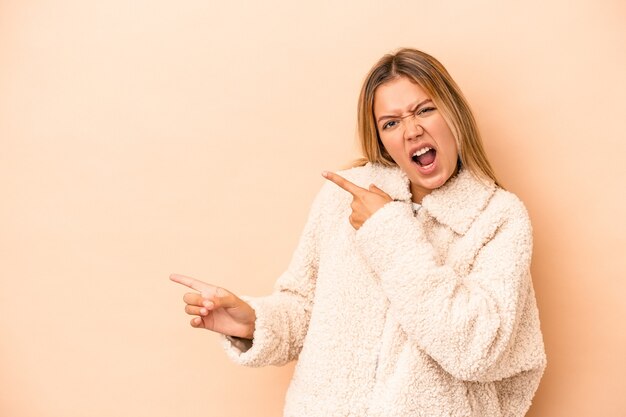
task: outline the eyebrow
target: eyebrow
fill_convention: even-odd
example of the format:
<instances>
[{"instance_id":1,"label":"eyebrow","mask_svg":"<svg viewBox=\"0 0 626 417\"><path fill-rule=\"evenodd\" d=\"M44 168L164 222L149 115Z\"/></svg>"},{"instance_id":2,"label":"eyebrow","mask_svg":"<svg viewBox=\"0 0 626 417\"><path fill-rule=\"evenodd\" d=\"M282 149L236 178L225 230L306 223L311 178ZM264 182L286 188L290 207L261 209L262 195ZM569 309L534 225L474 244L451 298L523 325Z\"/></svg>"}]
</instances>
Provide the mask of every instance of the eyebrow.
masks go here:
<instances>
[{"instance_id":1,"label":"eyebrow","mask_svg":"<svg viewBox=\"0 0 626 417\"><path fill-rule=\"evenodd\" d=\"M432 102L433 101L429 98L426 98L411 108L413 108L415 110L424 104L428 102ZM397 115L384 115L386 116L381 116L381 117L377 119L377 123L379 123L384 120L394 118L399 116Z\"/></svg>"}]
</instances>

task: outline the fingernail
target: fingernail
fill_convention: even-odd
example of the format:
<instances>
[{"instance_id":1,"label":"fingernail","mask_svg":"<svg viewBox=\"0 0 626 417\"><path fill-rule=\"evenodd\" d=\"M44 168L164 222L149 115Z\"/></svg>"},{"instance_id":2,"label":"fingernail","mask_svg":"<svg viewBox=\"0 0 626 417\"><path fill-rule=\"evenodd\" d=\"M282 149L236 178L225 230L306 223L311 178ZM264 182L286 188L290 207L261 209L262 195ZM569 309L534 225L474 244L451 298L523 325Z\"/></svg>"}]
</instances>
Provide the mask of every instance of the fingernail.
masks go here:
<instances>
[{"instance_id":1,"label":"fingernail","mask_svg":"<svg viewBox=\"0 0 626 417\"><path fill-rule=\"evenodd\" d=\"M328 172L326 171L322 171L322 176L326 178L328 177Z\"/></svg>"},{"instance_id":2,"label":"fingernail","mask_svg":"<svg viewBox=\"0 0 626 417\"><path fill-rule=\"evenodd\" d=\"M200 311L201 316L202 315L205 315L209 312L204 308L203 307Z\"/></svg>"},{"instance_id":3,"label":"fingernail","mask_svg":"<svg viewBox=\"0 0 626 417\"><path fill-rule=\"evenodd\" d=\"M214 303L210 301L205 300L203 303L204 306L209 309L214 307Z\"/></svg>"}]
</instances>

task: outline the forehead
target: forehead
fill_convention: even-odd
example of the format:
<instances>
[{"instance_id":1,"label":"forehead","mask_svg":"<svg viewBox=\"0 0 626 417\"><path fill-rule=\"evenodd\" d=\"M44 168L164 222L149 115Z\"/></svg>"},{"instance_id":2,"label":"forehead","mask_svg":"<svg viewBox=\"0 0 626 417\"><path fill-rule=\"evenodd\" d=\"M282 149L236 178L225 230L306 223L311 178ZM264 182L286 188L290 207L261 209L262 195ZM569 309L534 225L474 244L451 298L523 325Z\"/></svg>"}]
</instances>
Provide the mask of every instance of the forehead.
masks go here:
<instances>
[{"instance_id":1,"label":"forehead","mask_svg":"<svg viewBox=\"0 0 626 417\"><path fill-rule=\"evenodd\" d=\"M380 85L376 90L374 96L373 110L376 115L399 113L406 111L416 104L430 97L423 88L411 80L405 77L400 77Z\"/></svg>"}]
</instances>

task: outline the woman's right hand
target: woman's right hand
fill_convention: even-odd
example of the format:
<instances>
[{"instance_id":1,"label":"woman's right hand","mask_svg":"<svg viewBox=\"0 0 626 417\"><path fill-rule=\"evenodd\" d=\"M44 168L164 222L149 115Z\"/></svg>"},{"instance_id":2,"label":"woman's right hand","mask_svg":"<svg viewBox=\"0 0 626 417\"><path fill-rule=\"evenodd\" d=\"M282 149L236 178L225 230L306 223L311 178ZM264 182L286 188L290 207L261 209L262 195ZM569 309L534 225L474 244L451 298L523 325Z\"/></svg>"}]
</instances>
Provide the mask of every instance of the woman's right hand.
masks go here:
<instances>
[{"instance_id":1,"label":"woman's right hand","mask_svg":"<svg viewBox=\"0 0 626 417\"><path fill-rule=\"evenodd\" d=\"M199 292L186 293L183 298L186 313L198 317L193 317L190 322L192 327L203 328L230 336L252 339L254 333L256 317L254 309L247 303L232 293L222 288L211 285L193 278L177 274L170 274L170 280L182 284Z\"/></svg>"}]
</instances>

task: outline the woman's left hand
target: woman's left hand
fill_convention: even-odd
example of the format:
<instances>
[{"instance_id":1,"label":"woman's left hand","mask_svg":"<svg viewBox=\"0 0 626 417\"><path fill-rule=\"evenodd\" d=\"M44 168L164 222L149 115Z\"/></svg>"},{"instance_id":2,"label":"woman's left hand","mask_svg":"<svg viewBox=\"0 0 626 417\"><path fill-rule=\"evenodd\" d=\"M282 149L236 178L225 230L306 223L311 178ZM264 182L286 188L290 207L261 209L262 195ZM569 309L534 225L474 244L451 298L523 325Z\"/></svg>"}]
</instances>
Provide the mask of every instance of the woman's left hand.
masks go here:
<instances>
[{"instance_id":1,"label":"woman's left hand","mask_svg":"<svg viewBox=\"0 0 626 417\"><path fill-rule=\"evenodd\" d=\"M325 171L321 173L323 177L331 181L354 196L351 206L352 212L349 218L350 224L357 230L361 227L366 220L370 217L379 209L389 202L394 200L386 193L373 184L367 189L358 186L339 175L331 172Z\"/></svg>"}]
</instances>

